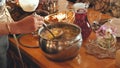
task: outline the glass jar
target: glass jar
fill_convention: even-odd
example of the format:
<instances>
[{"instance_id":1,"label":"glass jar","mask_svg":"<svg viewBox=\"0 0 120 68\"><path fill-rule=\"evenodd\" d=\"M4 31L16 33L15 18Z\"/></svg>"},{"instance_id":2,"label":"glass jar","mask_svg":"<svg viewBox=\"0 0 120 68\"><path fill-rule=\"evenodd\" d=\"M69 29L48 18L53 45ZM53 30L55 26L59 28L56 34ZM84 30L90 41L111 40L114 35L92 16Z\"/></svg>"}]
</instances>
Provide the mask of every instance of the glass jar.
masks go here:
<instances>
[{"instance_id":1,"label":"glass jar","mask_svg":"<svg viewBox=\"0 0 120 68\"><path fill-rule=\"evenodd\" d=\"M89 36L92 30L92 29L89 22L87 18L87 9L85 9L89 6L87 4L83 3L75 3L73 6L75 13L75 19L74 24L78 25L82 30L82 36L83 40L87 39Z\"/></svg>"},{"instance_id":2,"label":"glass jar","mask_svg":"<svg viewBox=\"0 0 120 68\"><path fill-rule=\"evenodd\" d=\"M116 51L119 49L119 45L117 43L117 39L115 35L114 36L115 32L115 28L112 27L114 26L107 26L109 25L105 26L107 25L102 25L96 32L96 39L89 41L89 42L86 46L87 53L93 55L98 58L102 59L103 58L115 58Z\"/></svg>"}]
</instances>

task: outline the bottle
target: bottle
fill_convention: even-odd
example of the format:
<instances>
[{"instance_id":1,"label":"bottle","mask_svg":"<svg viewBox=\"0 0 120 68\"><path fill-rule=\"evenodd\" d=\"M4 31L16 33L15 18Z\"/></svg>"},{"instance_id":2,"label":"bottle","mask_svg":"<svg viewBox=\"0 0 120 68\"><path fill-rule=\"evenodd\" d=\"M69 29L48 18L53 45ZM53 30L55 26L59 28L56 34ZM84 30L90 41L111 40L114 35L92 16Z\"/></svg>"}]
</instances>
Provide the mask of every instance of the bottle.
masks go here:
<instances>
[{"instance_id":1,"label":"bottle","mask_svg":"<svg viewBox=\"0 0 120 68\"><path fill-rule=\"evenodd\" d=\"M53 13L54 11L53 5L53 1L51 0L49 0L49 13Z\"/></svg>"},{"instance_id":2,"label":"bottle","mask_svg":"<svg viewBox=\"0 0 120 68\"><path fill-rule=\"evenodd\" d=\"M87 39L89 36L92 30L92 29L88 20L87 16L87 12L88 4L86 3L75 3L73 6L73 7L75 14L75 19L74 24L78 25L81 29L82 31L82 36L83 40Z\"/></svg>"},{"instance_id":3,"label":"bottle","mask_svg":"<svg viewBox=\"0 0 120 68\"><path fill-rule=\"evenodd\" d=\"M58 4L57 6L58 2L59 1L55 0L53 2L53 12L57 12L58 10Z\"/></svg>"}]
</instances>

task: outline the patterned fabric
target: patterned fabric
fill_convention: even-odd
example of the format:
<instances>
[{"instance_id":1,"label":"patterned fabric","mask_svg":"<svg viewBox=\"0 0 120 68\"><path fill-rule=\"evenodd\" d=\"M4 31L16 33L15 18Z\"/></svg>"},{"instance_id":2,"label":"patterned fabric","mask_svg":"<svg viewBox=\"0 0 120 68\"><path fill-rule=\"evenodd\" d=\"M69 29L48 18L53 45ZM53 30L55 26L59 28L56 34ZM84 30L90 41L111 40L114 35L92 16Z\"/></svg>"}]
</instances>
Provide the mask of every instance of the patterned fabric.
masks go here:
<instances>
[{"instance_id":1,"label":"patterned fabric","mask_svg":"<svg viewBox=\"0 0 120 68\"><path fill-rule=\"evenodd\" d=\"M6 5L4 1L4 0L0 2L0 23L6 22L10 22L13 21L5 5ZM2 4L2 2L3 2L3 3Z\"/></svg>"}]
</instances>

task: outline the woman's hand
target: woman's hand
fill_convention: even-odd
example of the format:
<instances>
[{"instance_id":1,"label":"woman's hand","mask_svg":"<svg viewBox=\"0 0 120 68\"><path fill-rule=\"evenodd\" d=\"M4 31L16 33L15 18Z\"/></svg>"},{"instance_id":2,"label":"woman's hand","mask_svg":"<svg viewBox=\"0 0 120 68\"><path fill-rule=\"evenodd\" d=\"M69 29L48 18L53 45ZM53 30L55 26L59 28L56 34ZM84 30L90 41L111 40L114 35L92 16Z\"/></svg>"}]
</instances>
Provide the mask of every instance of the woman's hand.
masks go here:
<instances>
[{"instance_id":1,"label":"woman's hand","mask_svg":"<svg viewBox=\"0 0 120 68\"><path fill-rule=\"evenodd\" d=\"M12 34L17 34L30 33L35 31L39 29L37 28L40 28L43 23L44 22L42 17L38 15L32 15L28 16L21 20L14 23L9 24L10 28L11 35Z\"/></svg>"}]
</instances>

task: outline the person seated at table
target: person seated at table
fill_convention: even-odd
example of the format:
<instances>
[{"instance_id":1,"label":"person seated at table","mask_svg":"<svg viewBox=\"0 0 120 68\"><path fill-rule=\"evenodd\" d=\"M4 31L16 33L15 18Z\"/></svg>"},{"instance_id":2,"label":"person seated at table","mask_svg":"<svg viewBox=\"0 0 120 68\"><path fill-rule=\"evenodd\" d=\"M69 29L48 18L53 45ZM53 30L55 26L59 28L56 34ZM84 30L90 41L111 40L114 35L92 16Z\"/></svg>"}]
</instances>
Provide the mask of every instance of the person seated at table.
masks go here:
<instances>
[{"instance_id":1,"label":"person seated at table","mask_svg":"<svg viewBox=\"0 0 120 68\"><path fill-rule=\"evenodd\" d=\"M6 1L7 0L0 0L0 68L7 68L7 60L6 55L8 47L9 42L8 39L8 34L19 34L30 33L35 31L41 26L43 22L43 18L37 15L32 15L28 16L21 20L17 21L13 21L8 11L7 10L6 5L5 7Z\"/></svg>"}]
</instances>

